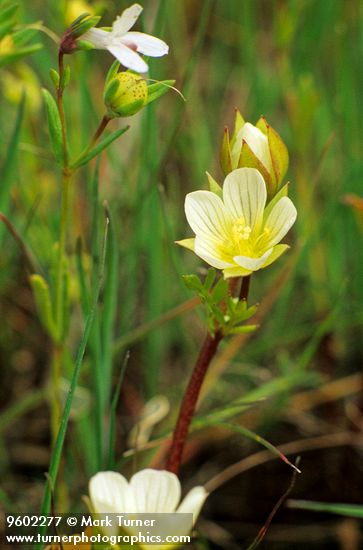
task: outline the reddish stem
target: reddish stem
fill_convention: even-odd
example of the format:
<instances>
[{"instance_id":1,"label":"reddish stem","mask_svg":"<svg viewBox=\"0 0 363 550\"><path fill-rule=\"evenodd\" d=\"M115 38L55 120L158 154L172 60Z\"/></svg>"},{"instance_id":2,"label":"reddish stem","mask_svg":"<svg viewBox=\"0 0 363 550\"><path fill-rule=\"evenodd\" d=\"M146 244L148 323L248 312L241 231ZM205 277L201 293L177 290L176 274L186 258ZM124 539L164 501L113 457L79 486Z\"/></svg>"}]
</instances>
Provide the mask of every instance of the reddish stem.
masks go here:
<instances>
[{"instance_id":1,"label":"reddish stem","mask_svg":"<svg viewBox=\"0 0 363 550\"><path fill-rule=\"evenodd\" d=\"M243 276L242 281L241 288L239 298L241 300L247 300L247 299L249 292L250 285L251 275L249 275L244 277Z\"/></svg>"},{"instance_id":2,"label":"reddish stem","mask_svg":"<svg viewBox=\"0 0 363 550\"><path fill-rule=\"evenodd\" d=\"M176 426L174 432L169 457L166 468L169 471L178 474L180 467L184 448L191 421L193 417L201 387L210 363L216 352L219 344L223 336L221 332L217 331L213 337L208 333L200 352L182 401Z\"/></svg>"}]
</instances>

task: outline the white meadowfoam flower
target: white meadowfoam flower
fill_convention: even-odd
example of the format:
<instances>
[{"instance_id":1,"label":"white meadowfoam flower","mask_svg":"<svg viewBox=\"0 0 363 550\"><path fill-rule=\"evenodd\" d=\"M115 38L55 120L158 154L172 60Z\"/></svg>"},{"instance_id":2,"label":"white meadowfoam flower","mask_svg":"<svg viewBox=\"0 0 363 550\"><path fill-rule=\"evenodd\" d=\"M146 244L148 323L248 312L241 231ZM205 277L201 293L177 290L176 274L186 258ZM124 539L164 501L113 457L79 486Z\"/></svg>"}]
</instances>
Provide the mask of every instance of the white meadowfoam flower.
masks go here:
<instances>
[{"instance_id":1,"label":"white meadowfoam flower","mask_svg":"<svg viewBox=\"0 0 363 550\"><path fill-rule=\"evenodd\" d=\"M144 73L148 71L148 66L144 60L139 56L137 52L152 57L160 57L167 54L169 49L167 44L163 41L157 38L147 34L139 32L127 32L135 23L143 9L139 4L134 4L123 11L121 15L117 17L112 26L112 31L108 31L97 28L92 28L82 35L82 40L89 42L96 48L108 50L123 66L139 73Z\"/></svg>"},{"instance_id":2,"label":"white meadowfoam flower","mask_svg":"<svg viewBox=\"0 0 363 550\"><path fill-rule=\"evenodd\" d=\"M181 493L181 487L178 477L170 472L151 469L144 469L132 476L129 482L119 473L110 471L100 472L91 478L89 485L89 493L93 512L99 514L171 514L176 514L174 520L169 515L165 519L165 524L162 523L162 518L158 519L157 526L166 535L184 535L189 534L182 529L185 522L182 517L178 520L178 514L193 514L193 526L208 495L203 486L195 486L180 503ZM103 528L109 536L117 534L118 529L114 526ZM139 545L140 547L158 550L157 546ZM125 527L127 531L133 533L133 528ZM168 545L167 548L171 548L177 545ZM160 547L165 550L166 546ZM137 526L136 532L140 530Z\"/></svg>"},{"instance_id":3,"label":"white meadowfoam flower","mask_svg":"<svg viewBox=\"0 0 363 550\"><path fill-rule=\"evenodd\" d=\"M248 275L269 265L288 249L288 245L279 244L296 220L297 212L291 200L287 196L271 201L265 209L267 195L265 182L258 170L251 168L241 168L232 171L225 179L223 187L223 198L210 191L201 190L187 194L185 202L185 211L188 222L195 234L195 238L178 241L180 245L192 250L211 266L223 270L224 278Z\"/></svg>"}]
</instances>

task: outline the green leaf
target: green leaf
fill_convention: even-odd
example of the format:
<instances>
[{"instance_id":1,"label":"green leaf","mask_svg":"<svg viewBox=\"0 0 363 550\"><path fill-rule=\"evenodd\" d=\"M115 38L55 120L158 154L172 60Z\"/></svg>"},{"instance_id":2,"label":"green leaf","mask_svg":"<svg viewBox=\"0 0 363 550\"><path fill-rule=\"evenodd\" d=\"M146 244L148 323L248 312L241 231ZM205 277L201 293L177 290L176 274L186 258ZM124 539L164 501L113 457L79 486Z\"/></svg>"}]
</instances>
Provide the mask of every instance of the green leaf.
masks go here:
<instances>
[{"instance_id":1,"label":"green leaf","mask_svg":"<svg viewBox=\"0 0 363 550\"><path fill-rule=\"evenodd\" d=\"M302 500L289 500L287 504L289 508L309 510L314 511L331 513L349 517L359 518L363 519L363 505L356 505L341 503L335 503L317 502Z\"/></svg>"},{"instance_id":2,"label":"green leaf","mask_svg":"<svg viewBox=\"0 0 363 550\"><path fill-rule=\"evenodd\" d=\"M10 32L14 26L16 22L15 15L18 9L18 4L14 4L0 10L0 40Z\"/></svg>"},{"instance_id":3,"label":"green leaf","mask_svg":"<svg viewBox=\"0 0 363 550\"><path fill-rule=\"evenodd\" d=\"M228 423L220 422L215 425L217 425L229 429L261 445L265 448L272 452L274 455L278 457L284 462L294 469L299 473L302 473L295 465L291 463L283 453L277 448L268 441L260 436L254 432L240 425Z\"/></svg>"},{"instance_id":4,"label":"green leaf","mask_svg":"<svg viewBox=\"0 0 363 550\"><path fill-rule=\"evenodd\" d=\"M214 303L218 304L219 303L226 297L228 290L228 283L225 279L221 278L219 280L213 289L211 293L211 297Z\"/></svg>"},{"instance_id":5,"label":"green leaf","mask_svg":"<svg viewBox=\"0 0 363 550\"><path fill-rule=\"evenodd\" d=\"M58 89L60 79L59 74L55 69L51 68L49 72L50 76L51 79L56 89L57 87Z\"/></svg>"},{"instance_id":6,"label":"green leaf","mask_svg":"<svg viewBox=\"0 0 363 550\"><path fill-rule=\"evenodd\" d=\"M42 48L42 44L35 44L26 48L18 49L14 51L4 54L0 54L0 67L4 66L17 61L25 56L35 52Z\"/></svg>"},{"instance_id":7,"label":"green leaf","mask_svg":"<svg viewBox=\"0 0 363 550\"><path fill-rule=\"evenodd\" d=\"M55 486L59 469L61 458L73 401L78 382L79 377L82 364L95 316L104 273L104 253L107 242L107 225L105 230L102 260L100 264L97 284L93 287L91 308L86 319L82 336L76 359L67 397L62 416L57 438L52 453L49 468L49 481L46 480L41 510L41 515L48 515L51 508L51 487ZM39 527L39 533L43 535L46 531L47 527ZM42 548L41 542L35 546L37 550Z\"/></svg>"},{"instance_id":8,"label":"green leaf","mask_svg":"<svg viewBox=\"0 0 363 550\"><path fill-rule=\"evenodd\" d=\"M189 290L200 291L204 288L198 276L193 274L190 275L184 275L183 274L182 279L185 285Z\"/></svg>"},{"instance_id":9,"label":"green leaf","mask_svg":"<svg viewBox=\"0 0 363 550\"><path fill-rule=\"evenodd\" d=\"M241 326L235 327L228 331L228 334L242 334L254 332L260 326L258 325L245 325Z\"/></svg>"},{"instance_id":10,"label":"green leaf","mask_svg":"<svg viewBox=\"0 0 363 550\"><path fill-rule=\"evenodd\" d=\"M54 319L51 299L49 286L43 277L37 274L30 275L30 282L32 287L37 308L41 322L54 342L58 341L58 337L55 320Z\"/></svg>"},{"instance_id":11,"label":"green leaf","mask_svg":"<svg viewBox=\"0 0 363 550\"><path fill-rule=\"evenodd\" d=\"M62 128L61 121L57 105L55 100L51 94L44 88L42 91L45 102L47 114L49 131L54 155L57 163L63 166L64 160L64 154L62 136Z\"/></svg>"},{"instance_id":12,"label":"green leaf","mask_svg":"<svg viewBox=\"0 0 363 550\"><path fill-rule=\"evenodd\" d=\"M81 155L78 160L75 161L71 166L72 169L76 169L84 165L98 155L114 141L128 130L131 126L125 126L125 127L117 130L109 135L100 142L93 148L89 151Z\"/></svg>"},{"instance_id":13,"label":"green leaf","mask_svg":"<svg viewBox=\"0 0 363 550\"><path fill-rule=\"evenodd\" d=\"M64 70L62 80L60 83L62 90L69 84L71 74L70 67L71 66L66 66Z\"/></svg>"},{"instance_id":14,"label":"green leaf","mask_svg":"<svg viewBox=\"0 0 363 550\"><path fill-rule=\"evenodd\" d=\"M209 290L212 286L214 282L216 275L216 271L214 268L210 268L209 270L208 268L208 272L204 282L204 289Z\"/></svg>"}]
</instances>

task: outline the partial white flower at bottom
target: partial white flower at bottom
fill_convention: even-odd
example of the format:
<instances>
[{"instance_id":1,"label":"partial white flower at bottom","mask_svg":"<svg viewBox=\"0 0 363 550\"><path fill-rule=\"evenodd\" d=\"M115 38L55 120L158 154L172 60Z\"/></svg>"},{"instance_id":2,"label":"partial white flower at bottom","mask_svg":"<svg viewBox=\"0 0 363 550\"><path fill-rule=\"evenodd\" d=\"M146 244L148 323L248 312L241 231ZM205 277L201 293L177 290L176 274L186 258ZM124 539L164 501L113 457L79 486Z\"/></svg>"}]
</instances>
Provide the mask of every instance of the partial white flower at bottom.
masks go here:
<instances>
[{"instance_id":1,"label":"partial white flower at bottom","mask_svg":"<svg viewBox=\"0 0 363 550\"><path fill-rule=\"evenodd\" d=\"M163 41L157 38L147 34L139 32L127 32L135 23L143 9L139 4L134 4L128 8L114 21L111 32L97 28L92 28L82 35L82 41L90 42L96 49L101 49L108 50L123 66L139 73L144 73L148 71L148 65L137 53L153 57L160 57L166 55L169 49L167 44Z\"/></svg>"},{"instance_id":2,"label":"partial white flower at bottom","mask_svg":"<svg viewBox=\"0 0 363 550\"><path fill-rule=\"evenodd\" d=\"M181 486L178 477L170 472L151 469L144 469L132 476L129 482L119 473L110 471L100 472L91 478L89 485L89 494L93 512L99 514L158 514L162 513L169 514L193 514L193 526L208 495L204 487L196 485L180 503L181 493ZM169 515L166 525L160 525L160 529L168 535L188 535L188 532L181 532L177 516L172 524ZM106 527L102 529L109 535L117 534L117 528ZM143 544L139 547L157 550L158 546ZM171 548L175 545L164 545L159 548ZM160 523L158 519L158 528Z\"/></svg>"},{"instance_id":3,"label":"partial white flower at bottom","mask_svg":"<svg viewBox=\"0 0 363 550\"><path fill-rule=\"evenodd\" d=\"M232 171L224 181L222 198L213 192L201 190L187 194L185 202L185 211L188 222L195 234L195 238L182 240L177 243L191 250L210 265L223 271L225 278L245 276L269 265L288 249L288 245L279 244L295 222L297 215L296 207L287 196L277 196L266 206L267 194L265 181L259 171L253 168L241 168Z\"/></svg>"}]
</instances>

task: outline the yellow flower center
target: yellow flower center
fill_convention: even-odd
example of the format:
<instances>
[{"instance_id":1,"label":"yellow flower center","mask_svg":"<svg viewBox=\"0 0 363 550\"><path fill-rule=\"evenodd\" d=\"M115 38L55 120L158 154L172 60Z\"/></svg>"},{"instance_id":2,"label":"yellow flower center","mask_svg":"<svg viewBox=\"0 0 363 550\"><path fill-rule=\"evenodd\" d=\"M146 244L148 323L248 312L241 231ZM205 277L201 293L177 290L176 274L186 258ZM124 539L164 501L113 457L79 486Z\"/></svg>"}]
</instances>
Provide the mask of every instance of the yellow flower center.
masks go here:
<instances>
[{"instance_id":1,"label":"yellow flower center","mask_svg":"<svg viewBox=\"0 0 363 550\"><path fill-rule=\"evenodd\" d=\"M242 218L238 218L233 225L232 230L233 235L235 240L238 244L241 240L248 240L252 231L250 226L246 225L244 220Z\"/></svg>"}]
</instances>

